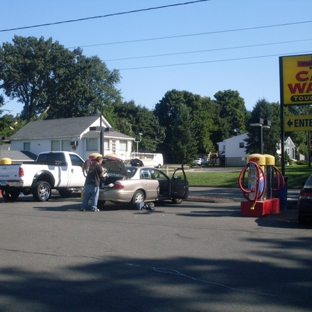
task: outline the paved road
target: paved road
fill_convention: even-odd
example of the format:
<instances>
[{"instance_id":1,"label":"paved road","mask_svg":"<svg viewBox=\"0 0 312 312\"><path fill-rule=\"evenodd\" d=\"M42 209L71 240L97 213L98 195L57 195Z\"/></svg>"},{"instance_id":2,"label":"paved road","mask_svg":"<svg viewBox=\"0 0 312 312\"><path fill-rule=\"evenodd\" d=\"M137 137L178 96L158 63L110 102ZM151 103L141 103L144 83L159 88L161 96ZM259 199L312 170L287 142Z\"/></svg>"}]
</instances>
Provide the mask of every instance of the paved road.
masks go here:
<instances>
[{"instance_id":1,"label":"paved road","mask_svg":"<svg viewBox=\"0 0 312 312\"><path fill-rule=\"evenodd\" d=\"M239 202L185 202L181 205L168 205L157 207L155 211L130 210L123 206L109 205L100 213L80 212L80 199L76 198L63 200L55 195L48 203L33 202L29 196L14 203L0 202L0 311L10 312L21 311L137 311L195 311L311 311L312 265L311 226L298 224L295 210L288 210L281 213L260 218L241 218Z\"/></svg>"}]
</instances>

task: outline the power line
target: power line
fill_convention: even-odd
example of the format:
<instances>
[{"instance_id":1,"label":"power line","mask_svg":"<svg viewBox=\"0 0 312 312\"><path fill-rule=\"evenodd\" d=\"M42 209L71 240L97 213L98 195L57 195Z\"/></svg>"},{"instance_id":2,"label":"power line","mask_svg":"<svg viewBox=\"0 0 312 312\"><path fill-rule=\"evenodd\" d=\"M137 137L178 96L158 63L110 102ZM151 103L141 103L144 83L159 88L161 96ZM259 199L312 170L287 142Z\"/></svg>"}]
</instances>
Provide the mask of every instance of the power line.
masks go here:
<instances>
[{"instance_id":1,"label":"power line","mask_svg":"<svg viewBox=\"0 0 312 312\"><path fill-rule=\"evenodd\" d=\"M48 23L29 26L20 27L7 29L0 30L0 32L5 32L35 28L48 26L52 26L62 24L69 23L78 22L95 19L111 17L121 15L131 14L136 13L154 10L163 9L173 7L188 5L197 3L211 1L209 0L196 0L194 1L190 1L186 2L160 6L134 10L115 13L108 14L104 15L90 17L75 19Z\"/></svg>"},{"instance_id":2,"label":"power line","mask_svg":"<svg viewBox=\"0 0 312 312\"><path fill-rule=\"evenodd\" d=\"M155 65L138 67L126 68L117 69L120 71L133 70L148 69L157 68L170 67L179 66L194 65L198 64L215 63L233 61L238 61L243 60L254 59L272 57L281 56L281 54L270 54L272 55L253 56L247 57L235 58L216 60L212 60L195 62L181 63L162 65ZM309 54L311 53L311 49L310 51L305 51L289 53L283 53L283 55L293 55L306 53Z\"/></svg>"},{"instance_id":3,"label":"power line","mask_svg":"<svg viewBox=\"0 0 312 312\"><path fill-rule=\"evenodd\" d=\"M104 60L105 62L129 60L134 59L141 59L148 58L161 57L178 55L191 54L220 51L229 50L258 47L265 46L283 44L290 43L294 43L307 41L311 41L312 39L312 38L308 39L302 39L287 41L276 42L270 43L263 43L250 45L246 45L233 47L218 48L202 50L192 51L179 52L171 53L159 54L140 56L128 57L112 59L108 59Z\"/></svg>"},{"instance_id":4,"label":"power line","mask_svg":"<svg viewBox=\"0 0 312 312\"><path fill-rule=\"evenodd\" d=\"M296 25L303 24L312 23L312 21L302 21L300 22L296 22L279 24L267 25L251 27L233 29L221 30L207 32L188 34L177 35L160 37L148 38L130 40L122 41L111 42L98 44L79 46L82 48L85 48L98 46L113 45L131 43L141 42L148 41L162 40L180 38L186 37L199 36L217 34L231 32L236 32L252 30L269 28L280 27Z\"/></svg>"}]
</instances>

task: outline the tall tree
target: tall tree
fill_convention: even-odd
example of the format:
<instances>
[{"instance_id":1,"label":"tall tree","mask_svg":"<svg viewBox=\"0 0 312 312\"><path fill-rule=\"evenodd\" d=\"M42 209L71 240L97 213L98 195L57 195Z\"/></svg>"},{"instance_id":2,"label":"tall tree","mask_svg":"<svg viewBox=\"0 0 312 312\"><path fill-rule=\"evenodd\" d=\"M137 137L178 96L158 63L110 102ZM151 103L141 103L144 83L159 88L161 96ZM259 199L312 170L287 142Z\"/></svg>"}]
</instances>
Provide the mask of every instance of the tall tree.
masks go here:
<instances>
[{"instance_id":1,"label":"tall tree","mask_svg":"<svg viewBox=\"0 0 312 312\"><path fill-rule=\"evenodd\" d=\"M244 133L246 129L245 129L248 113L246 109L244 99L240 95L238 91L228 90L217 92L214 96L218 111L217 113L218 115L216 121L218 128L213 134L213 140L215 144L231 137L238 134Z\"/></svg>"},{"instance_id":2,"label":"tall tree","mask_svg":"<svg viewBox=\"0 0 312 312\"><path fill-rule=\"evenodd\" d=\"M15 117L11 114L6 114L2 115L3 111L3 110L0 109L0 116L1 114L0 121L0 137L3 138L8 138L25 125L25 121L24 123L21 119Z\"/></svg>"},{"instance_id":3,"label":"tall tree","mask_svg":"<svg viewBox=\"0 0 312 312\"><path fill-rule=\"evenodd\" d=\"M23 104L23 110L20 117L27 120L46 112L48 118L83 116L91 113L95 107L100 109L104 105L113 101L120 97L119 91L114 86L120 79L118 71L114 70L110 72L104 63L97 57L88 58L83 55L81 49L68 50L57 42L53 42L51 38L47 40L42 38L14 36L13 43L3 43L0 49L0 86L4 91L5 95Z\"/></svg>"},{"instance_id":4,"label":"tall tree","mask_svg":"<svg viewBox=\"0 0 312 312\"><path fill-rule=\"evenodd\" d=\"M185 149L181 150L182 145L177 142L182 142L188 146L192 145L191 149L187 147L188 154L187 159L194 159L196 156L198 151L196 133L194 122L190 112L191 112L191 108L187 105L191 94L185 91L172 90L167 92L160 102L157 103L155 107L154 113L157 117L161 126L165 127L165 138L163 142L160 146L160 148L166 156L166 162L173 163L182 158L176 158L179 154L186 158ZM183 126L185 129L185 138L182 130ZM184 161L188 161L185 158Z\"/></svg>"},{"instance_id":5,"label":"tall tree","mask_svg":"<svg viewBox=\"0 0 312 312\"><path fill-rule=\"evenodd\" d=\"M263 136L261 138L261 128L252 126L247 122L248 135L246 140L247 144L246 149L246 153L250 154L255 153L260 153L261 149L261 140L263 144L263 150L265 154L269 154L275 156L280 139L280 123L279 108L280 108L278 103L269 103L264 99L260 99L256 104L251 113L251 119L257 119L262 118L271 121L270 129L262 129Z\"/></svg>"},{"instance_id":6,"label":"tall tree","mask_svg":"<svg viewBox=\"0 0 312 312\"><path fill-rule=\"evenodd\" d=\"M154 115L153 112L144 107L136 106L134 102L130 100L130 102L119 103L114 105L114 119L113 123L117 129L125 134L136 137L139 137L139 133L143 133L140 144L140 150L145 151L153 152L157 150L158 145L163 142L165 136L165 132L164 127L160 126L157 116Z\"/></svg>"},{"instance_id":7,"label":"tall tree","mask_svg":"<svg viewBox=\"0 0 312 312\"><path fill-rule=\"evenodd\" d=\"M159 152L158 147L163 141L165 137L165 127L161 126L157 117L153 113L153 112L144 107L138 106L138 111L136 117L135 125L133 129L136 135L138 135L138 133L142 133L142 140L140 144L140 149L144 151L155 152L155 151Z\"/></svg>"},{"instance_id":8,"label":"tall tree","mask_svg":"<svg viewBox=\"0 0 312 312\"><path fill-rule=\"evenodd\" d=\"M172 138L170 146L169 146L171 154L170 154L173 160L178 163L187 164L191 163L195 157L197 148L197 143L194 139L194 130L195 126L190 114L190 110L184 103L180 107L180 111L177 117L178 117L175 123L172 128Z\"/></svg>"},{"instance_id":9,"label":"tall tree","mask_svg":"<svg viewBox=\"0 0 312 312\"><path fill-rule=\"evenodd\" d=\"M215 148L215 145L211 138L213 132L217 130L217 126L215 122L217 116L216 111L215 103L208 97L204 97L199 99L199 105L195 108L193 108L192 113L195 125L196 136L198 145L198 153L204 155L210 152L214 152Z\"/></svg>"}]
</instances>

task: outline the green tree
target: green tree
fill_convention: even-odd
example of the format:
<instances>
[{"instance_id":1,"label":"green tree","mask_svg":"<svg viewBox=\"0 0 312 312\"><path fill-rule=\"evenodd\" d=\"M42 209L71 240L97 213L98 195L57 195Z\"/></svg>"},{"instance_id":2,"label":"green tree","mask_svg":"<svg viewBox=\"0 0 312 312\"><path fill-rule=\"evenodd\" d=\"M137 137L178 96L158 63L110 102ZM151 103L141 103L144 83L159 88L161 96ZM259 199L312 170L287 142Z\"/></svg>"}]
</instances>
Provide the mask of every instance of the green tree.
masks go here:
<instances>
[{"instance_id":1,"label":"green tree","mask_svg":"<svg viewBox=\"0 0 312 312\"><path fill-rule=\"evenodd\" d=\"M192 110L192 115L194 120L196 135L198 146L198 153L203 154L201 155L208 154L215 150L215 145L211 138L213 132L217 130L217 126L215 122L216 117L216 106L214 102L208 97L202 97L199 101L199 105Z\"/></svg>"},{"instance_id":2,"label":"green tree","mask_svg":"<svg viewBox=\"0 0 312 312\"><path fill-rule=\"evenodd\" d=\"M4 94L11 99L15 99L24 105L21 114L21 118L29 120L46 112L47 118L54 118L82 116L92 113L95 107L99 109L103 106L121 98L119 92L114 86L120 79L118 71L109 71L104 63L96 56L89 58L84 56L80 48L71 51L65 48L57 42L53 42L51 38L47 40L42 38L14 36L12 44L7 42L2 44L0 51L0 88L4 89Z\"/></svg>"},{"instance_id":3,"label":"green tree","mask_svg":"<svg viewBox=\"0 0 312 312\"><path fill-rule=\"evenodd\" d=\"M157 116L154 115L153 112L144 107L139 106L135 105L135 101L129 101L131 102L117 103L113 106L114 110L113 115L113 121L112 123L117 130L127 135L139 138L139 133L143 133L139 146L141 151L145 151L152 152L157 151L158 145L163 142L165 134L164 127L160 126ZM133 146L134 149L137 146Z\"/></svg>"},{"instance_id":4,"label":"green tree","mask_svg":"<svg viewBox=\"0 0 312 312\"><path fill-rule=\"evenodd\" d=\"M279 103L269 103L264 99L260 99L256 104L251 113L251 119L257 119L262 118L271 121L270 129L263 129L263 141L262 139L263 146L263 150L264 154L268 154L276 156L277 147L280 141L280 119L279 110L280 108ZM260 153L261 149L261 130L260 126L256 127L250 125L250 119L247 123L248 136L246 140L247 144L246 149L246 153L250 154L255 153Z\"/></svg>"},{"instance_id":5,"label":"green tree","mask_svg":"<svg viewBox=\"0 0 312 312\"><path fill-rule=\"evenodd\" d=\"M119 82L119 74L115 69L111 72L107 69L106 65L96 56L88 58L82 55L82 51L77 48L74 62L73 62L72 66L68 66L68 70L63 78L63 82L59 88L54 84L53 88L55 92L51 94L51 102L55 103L53 109L49 109L47 113L49 119L69 117L75 117L89 115L93 112L95 108L103 111L106 106L110 106L116 102L120 101L120 92L116 89L114 85ZM52 81L53 85L56 81Z\"/></svg>"},{"instance_id":6,"label":"green tree","mask_svg":"<svg viewBox=\"0 0 312 312\"><path fill-rule=\"evenodd\" d=\"M172 136L171 145L167 147L169 147L173 160L178 163L187 164L192 162L196 155L195 151L196 151L197 147L197 143L194 139L194 123L191 117L189 108L183 103L180 107L180 111L177 117L178 117L175 123L172 128Z\"/></svg>"},{"instance_id":7,"label":"green tree","mask_svg":"<svg viewBox=\"0 0 312 312\"><path fill-rule=\"evenodd\" d=\"M25 122L20 119L15 117L11 114L5 114L3 115L2 116L3 110L0 109L0 115L2 115L1 117L0 118L0 138L5 138L10 139L8 138L20 129L25 125Z\"/></svg>"},{"instance_id":8,"label":"green tree","mask_svg":"<svg viewBox=\"0 0 312 312\"><path fill-rule=\"evenodd\" d=\"M142 137L142 141L140 143L140 149L144 151L155 152L162 152L157 148L163 141L165 137L165 127L161 126L157 117L153 113L153 112L144 107L138 106L138 110L135 121L135 125L133 129L136 135L139 133L143 133Z\"/></svg>"},{"instance_id":9,"label":"green tree","mask_svg":"<svg viewBox=\"0 0 312 312\"><path fill-rule=\"evenodd\" d=\"M163 142L160 146L160 150L165 154L165 161L169 163L173 163L182 158L180 157L186 157L184 150L181 150L182 145L177 142L182 142L187 145L188 156L184 160L184 164L189 159L193 159L196 157L198 150L195 125L191 114L190 101L192 101L192 95L185 91L172 90L167 92L163 98L155 106L154 114L158 118L160 125L165 128L165 137ZM185 127L185 137L183 137L182 128ZM186 142L185 139L190 140L190 142ZM193 146L190 150L189 146ZM188 113L185 112L187 108Z\"/></svg>"},{"instance_id":10,"label":"green tree","mask_svg":"<svg viewBox=\"0 0 312 312\"><path fill-rule=\"evenodd\" d=\"M246 131L246 124L248 116L248 113L246 109L244 99L240 95L238 91L228 90L218 92L214 95L217 108L217 119L216 117L217 130L214 132L212 137L215 144L231 137L235 135L245 133Z\"/></svg>"}]
</instances>

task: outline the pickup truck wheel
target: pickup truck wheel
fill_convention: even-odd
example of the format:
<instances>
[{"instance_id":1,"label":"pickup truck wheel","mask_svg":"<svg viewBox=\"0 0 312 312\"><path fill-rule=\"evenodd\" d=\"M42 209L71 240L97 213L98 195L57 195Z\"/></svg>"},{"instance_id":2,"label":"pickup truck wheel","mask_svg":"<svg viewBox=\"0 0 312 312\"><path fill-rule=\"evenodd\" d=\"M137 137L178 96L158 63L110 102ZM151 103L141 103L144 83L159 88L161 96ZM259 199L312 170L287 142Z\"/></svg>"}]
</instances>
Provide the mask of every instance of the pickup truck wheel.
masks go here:
<instances>
[{"instance_id":1,"label":"pickup truck wheel","mask_svg":"<svg viewBox=\"0 0 312 312\"><path fill-rule=\"evenodd\" d=\"M49 183L45 181L39 181L35 184L33 194L35 200L38 201L45 202L43 201L48 201L51 195L51 187Z\"/></svg>"},{"instance_id":2,"label":"pickup truck wheel","mask_svg":"<svg viewBox=\"0 0 312 312\"><path fill-rule=\"evenodd\" d=\"M2 190L2 195L5 200L8 201L12 202L16 200L19 196L20 192L18 191L10 191Z\"/></svg>"}]
</instances>

